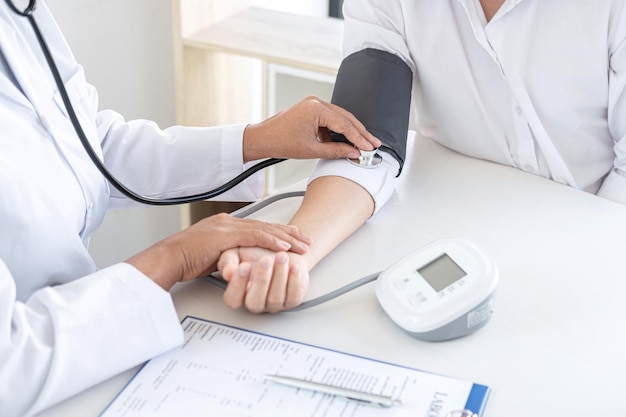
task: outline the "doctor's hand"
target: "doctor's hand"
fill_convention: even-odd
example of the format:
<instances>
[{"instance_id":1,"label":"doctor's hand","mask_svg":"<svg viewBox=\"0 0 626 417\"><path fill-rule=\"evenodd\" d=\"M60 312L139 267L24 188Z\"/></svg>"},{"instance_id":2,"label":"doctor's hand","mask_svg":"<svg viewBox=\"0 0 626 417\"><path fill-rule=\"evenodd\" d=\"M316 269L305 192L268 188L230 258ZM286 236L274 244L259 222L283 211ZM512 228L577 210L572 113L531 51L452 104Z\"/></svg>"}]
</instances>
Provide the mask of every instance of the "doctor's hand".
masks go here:
<instances>
[{"instance_id":1,"label":"doctor's hand","mask_svg":"<svg viewBox=\"0 0 626 417\"><path fill-rule=\"evenodd\" d=\"M260 123L247 126L244 132L243 143L244 162L271 157L276 158L308 159L321 158L357 158L361 155L356 148L370 150L381 146L381 142L366 130L362 123L357 120L351 113L342 108L314 97L310 96L288 109ZM343 134L354 146L344 143L330 141L330 131Z\"/></svg>"},{"instance_id":2,"label":"doctor's hand","mask_svg":"<svg viewBox=\"0 0 626 417\"><path fill-rule=\"evenodd\" d=\"M269 312L274 313L300 305L304 300L309 284L309 275L307 266L302 255L292 252L274 252L259 248L248 247L232 249L223 253L218 263L218 269L228 284L223 297L226 305L232 308L238 308L244 306L251 312L256 313Z\"/></svg>"},{"instance_id":3,"label":"doctor's hand","mask_svg":"<svg viewBox=\"0 0 626 417\"><path fill-rule=\"evenodd\" d=\"M242 246L248 247L255 246L277 252L286 250L302 254L308 251L311 239L299 232L297 227L267 223L250 219L238 219L225 214L218 214L207 218L157 243L151 247L135 255L126 261L145 274L163 288L168 290L177 282L187 281L216 272L218 260L224 251Z\"/></svg>"}]
</instances>

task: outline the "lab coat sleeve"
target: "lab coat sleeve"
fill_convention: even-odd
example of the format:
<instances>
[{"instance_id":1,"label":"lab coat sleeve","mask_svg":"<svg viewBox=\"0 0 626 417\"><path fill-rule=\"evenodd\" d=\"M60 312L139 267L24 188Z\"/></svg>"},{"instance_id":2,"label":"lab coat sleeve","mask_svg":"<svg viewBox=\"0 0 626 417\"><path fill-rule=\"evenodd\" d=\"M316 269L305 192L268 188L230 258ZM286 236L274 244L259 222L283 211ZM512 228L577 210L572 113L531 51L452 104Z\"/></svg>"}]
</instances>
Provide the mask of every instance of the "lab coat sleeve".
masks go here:
<instances>
[{"instance_id":1,"label":"lab coat sleeve","mask_svg":"<svg viewBox=\"0 0 626 417\"><path fill-rule=\"evenodd\" d=\"M15 301L15 283L6 265L0 259L0 416L7 417L32 415L83 390L179 345L183 339L182 330L169 294L128 264L118 264L68 284L45 288L36 292L24 303Z\"/></svg>"},{"instance_id":2,"label":"lab coat sleeve","mask_svg":"<svg viewBox=\"0 0 626 417\"><path fill-rule=\"evenodd\" d=\"M145 120L125 121L121 115L109 110L98 112L97 119L97 126L102 145L105 161L111 172L123 183L134 191L149 197L160 198L184 196L202 193L222 185L241 173L244 169L242 144L245 125L231 125L215 127L189 127L177 126L161 129L153 122ZM264 181L263 175L260 171L230 191L219 196L214 200L229 201L254 201L262 196ZM111 189L111 206L115 208L132 205L119 191Z\"/></svg>"},{"instance_id":3,"label":"lab coat sleeve","mask_svg":"<svg viewBox=\"0 0 626 417\"><path fill-rule=\"evenodd\" d=\"M620 14L616 14L616 22L614 26L617 31L613 37L613 43L609 55L609 98L608 109L609 129L616 142L614 147L615 155L614 167L607 176L597 194L613 201L626 205L626 7L623 7Z\"/></svg>"}]
</instances>

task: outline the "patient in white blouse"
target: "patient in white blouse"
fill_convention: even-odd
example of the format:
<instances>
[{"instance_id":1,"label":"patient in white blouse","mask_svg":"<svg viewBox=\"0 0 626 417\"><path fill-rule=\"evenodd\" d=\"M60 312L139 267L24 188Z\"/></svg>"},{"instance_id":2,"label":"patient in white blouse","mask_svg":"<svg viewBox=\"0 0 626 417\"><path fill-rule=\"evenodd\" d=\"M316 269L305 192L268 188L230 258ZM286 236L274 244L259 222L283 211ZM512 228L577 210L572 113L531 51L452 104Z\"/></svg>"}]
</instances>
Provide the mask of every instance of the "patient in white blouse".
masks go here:
<instances>
[{"instance_id":1,"label":"patient in white blouse","mask_svg":"<svg viewBox=\"0 0 626 417\"><path fill-rule=\"evenodd\" d=\"M345 0L343 11L345 20L344 53L348 60L368 50L379 50L401 61L411 73L410 81L398 80L410 93L415 112L414 125L418 133L462 154L514 167L626 205L626 0L579 1L575 5L533 0L463 0L441 1L399 0ZM314 243L305 255L238 249L227 252L221 257L219 267L230 282L224 299L232 307L244 306L252 311L279 311L299 303L308 285L308 273L325 254L348 236L384 205L393 192L395 177L402 163L402 146L388 153L383 145L383 168L365 171L344 161L321 161L308 187L304 202L292 222L313 238ZM341 103L385 144L391 140L386 134L376 131L375 126L385 121L360 114L358 103L385 95L376 90L382 83L354 83L348 89L355 107ZM380 118L384 118L385 104L376 103L381 110ZM387 103L395 101L387 95Z\"/></svg>"}]
</instances>

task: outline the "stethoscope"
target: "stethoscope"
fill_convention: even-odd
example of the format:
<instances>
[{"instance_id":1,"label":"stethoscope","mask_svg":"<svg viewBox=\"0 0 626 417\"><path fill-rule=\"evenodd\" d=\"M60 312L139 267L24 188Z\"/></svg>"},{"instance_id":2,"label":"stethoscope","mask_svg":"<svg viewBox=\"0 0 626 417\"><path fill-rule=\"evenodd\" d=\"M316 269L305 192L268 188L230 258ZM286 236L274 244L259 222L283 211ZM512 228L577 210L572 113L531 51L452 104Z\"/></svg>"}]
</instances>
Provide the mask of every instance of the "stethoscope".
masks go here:
<instances>
[{"instance_id":1,"label":"stethoscope","mask_svg":"<svg viewBox=\"0 0 626 417\"><path fill-rule=\"evenodd\" d=\"M104 177L125 196L137 202L152 205L172 205L189 203L213 198L229 190L252 175L260 170L286 160L277 158L270 158L262 161L250 167L234 178L221 186L206 192L188 196L159 199L142 196L134 192L119 181L115 177L106 167L93 149L82 128L74 110L55 62L44 38L34 18L33 14L36 8L36 0L29 0L28 6L22 11L17 8L11 0L6 0L7 6L16 13L27 18L30 22L52 74L74 129L83 146L91 160ZM361 151L361 157L348 160L361 167L370 168L377 166L382 162L382 157L375 151Z\"/></svg>"}]
</instances>

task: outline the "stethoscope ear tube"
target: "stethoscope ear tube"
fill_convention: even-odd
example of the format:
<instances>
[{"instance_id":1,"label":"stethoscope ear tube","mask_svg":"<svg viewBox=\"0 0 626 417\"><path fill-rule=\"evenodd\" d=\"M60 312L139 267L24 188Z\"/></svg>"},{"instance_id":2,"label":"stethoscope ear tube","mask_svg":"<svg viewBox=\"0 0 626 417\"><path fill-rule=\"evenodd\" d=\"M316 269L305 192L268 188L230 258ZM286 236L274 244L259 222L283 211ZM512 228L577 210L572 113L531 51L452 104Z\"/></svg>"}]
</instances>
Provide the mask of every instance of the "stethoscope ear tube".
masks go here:
<instances>
[{"instance_id":1,"label":"stethoscope ear tube","mask_svg":"<svg viewBox=\"0 0 626 417\"><path fill-rule=\"evenodd\" d=\"M22 11L17 8L13 3L11 0L6 0L6 2L10 9L16 13L17 14L26 17L31 16L34 12L36 8L36 0L29 0L29 3L27 7Z\"/></svg>"}]
</instances>

